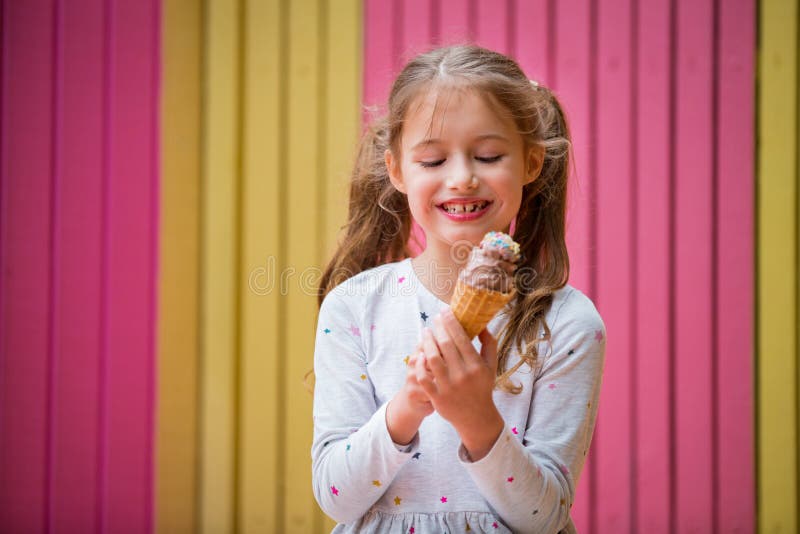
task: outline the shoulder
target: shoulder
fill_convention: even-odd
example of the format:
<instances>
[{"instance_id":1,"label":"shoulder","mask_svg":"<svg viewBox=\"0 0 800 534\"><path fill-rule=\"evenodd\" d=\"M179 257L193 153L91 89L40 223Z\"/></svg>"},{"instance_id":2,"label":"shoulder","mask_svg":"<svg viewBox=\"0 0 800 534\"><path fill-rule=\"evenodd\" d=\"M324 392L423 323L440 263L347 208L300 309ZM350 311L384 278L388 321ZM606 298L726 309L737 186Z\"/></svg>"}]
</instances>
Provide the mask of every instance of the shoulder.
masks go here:
<instances>
[{"instance_id":1,"label":"shoulder","mask_svg":"<svg viewBox=\"0 0 800 534\"><path fill-rule=\"evenodd\" d=\"M605 333L605 327L602 319L596 307L591 299L581 291L573 286L567 284L555 292L550 312L552 316L548 322L554 328L560 325L578 325L601 330Z\"/></svg>"},{"instance_id":2,"label":"shoulder","mask_svg":"<svg viewBox=\"0 0 800 534\"><path fill-rule=\"evenodd\" d=\"M384 264L366 270L349 277L330 291L323 300L322 308L337 307L344 306L354 310L364 307L370 301L391 295L400 268L403 261Z\"/></svg>"}]
</instances>

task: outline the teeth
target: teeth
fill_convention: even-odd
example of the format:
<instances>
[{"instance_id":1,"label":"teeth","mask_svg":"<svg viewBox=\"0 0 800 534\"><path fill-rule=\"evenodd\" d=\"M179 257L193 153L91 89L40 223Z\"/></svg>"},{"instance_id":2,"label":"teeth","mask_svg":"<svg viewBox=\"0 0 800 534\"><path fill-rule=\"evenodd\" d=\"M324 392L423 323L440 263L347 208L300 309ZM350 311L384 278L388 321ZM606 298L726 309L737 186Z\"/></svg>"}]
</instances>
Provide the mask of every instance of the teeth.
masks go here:
<instances>
[{"instance_id":1,"label":"teeth","mask_svg":"<svg viewBox=\"0 0 800 534\"><path fill-rule=\"evenodd\" d=\"M469 213L477 211L484 208L487 204L486 200L474 203L468 204L444 204L443 208L450 213Z\"/></svg>"}]
</instances>

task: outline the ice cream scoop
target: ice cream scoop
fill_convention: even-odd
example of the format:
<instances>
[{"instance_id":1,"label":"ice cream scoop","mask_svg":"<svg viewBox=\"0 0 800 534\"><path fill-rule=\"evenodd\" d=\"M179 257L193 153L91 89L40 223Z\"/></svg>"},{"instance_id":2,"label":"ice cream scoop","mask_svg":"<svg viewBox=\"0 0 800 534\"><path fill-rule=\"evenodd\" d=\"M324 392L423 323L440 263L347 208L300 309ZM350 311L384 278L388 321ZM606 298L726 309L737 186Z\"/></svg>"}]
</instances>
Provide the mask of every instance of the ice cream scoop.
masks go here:
<instances>
[{"instance_id":1,"label":"ice cream scoop","mask_svg":"<svg viewBox=\"0 0 800 534\"><path fill-rule=\"evenodd\" d=\"M472 249L466 266L459 274L454 293L450 303L451 309L470 338L478 334L502 307L510 301L516 292L514 275L520 256L520 247L508 234L493 231L486 234L479 245Z\"/></svg>"}]
</instances>

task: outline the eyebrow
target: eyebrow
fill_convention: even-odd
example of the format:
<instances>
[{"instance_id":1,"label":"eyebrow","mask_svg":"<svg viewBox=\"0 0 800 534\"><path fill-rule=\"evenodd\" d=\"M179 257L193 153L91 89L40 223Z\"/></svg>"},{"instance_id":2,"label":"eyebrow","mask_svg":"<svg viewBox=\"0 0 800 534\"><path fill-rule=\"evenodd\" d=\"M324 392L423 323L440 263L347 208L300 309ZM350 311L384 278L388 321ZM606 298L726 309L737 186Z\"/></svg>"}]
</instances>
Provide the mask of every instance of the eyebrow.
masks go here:
<instances>
[{"instance_id":1,"label":"eyebrow","mask_svg":"<svg viewBox=\"0 0 800 534\"><path fill-rule=\"evenodd\" d=\"M495 139L509 143L511 142L505 137L499 134L490 133L478 136L475 139L475 141L482 141L488 139ZM412 151L422 147L440 143L444 140L437 138L430 138L422 141L414 145L411 149Z\"/></svg>"}]
</instances>

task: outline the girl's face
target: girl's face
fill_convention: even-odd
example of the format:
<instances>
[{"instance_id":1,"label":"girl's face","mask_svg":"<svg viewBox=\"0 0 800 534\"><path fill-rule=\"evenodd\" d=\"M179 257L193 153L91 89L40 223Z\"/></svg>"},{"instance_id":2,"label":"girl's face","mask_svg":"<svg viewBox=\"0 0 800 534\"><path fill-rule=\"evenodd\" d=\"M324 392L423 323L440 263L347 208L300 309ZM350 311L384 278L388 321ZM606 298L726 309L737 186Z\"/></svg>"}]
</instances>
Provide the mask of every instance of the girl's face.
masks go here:
<instances>
[{"instance_id":1,"label":"girl's face","mask_svg":"<svg viewBox=\"0 0 800 534\"><path fill-rule=\"evenodd\" d=\"M506 231L519 210L523 186L535 180L541 169L544 150L540 147L527 150L512 118L493 109L480 94L470 90L451 90L445 94L425 93L410 104L403 126L399 158L387 150L385 156L391 180L396 188L407 195L412 215L426 233L427 248L438 247L432 256L441 258L453 243L465 240L477 245L487 231Z\"/></svg>"}]
</instances>

